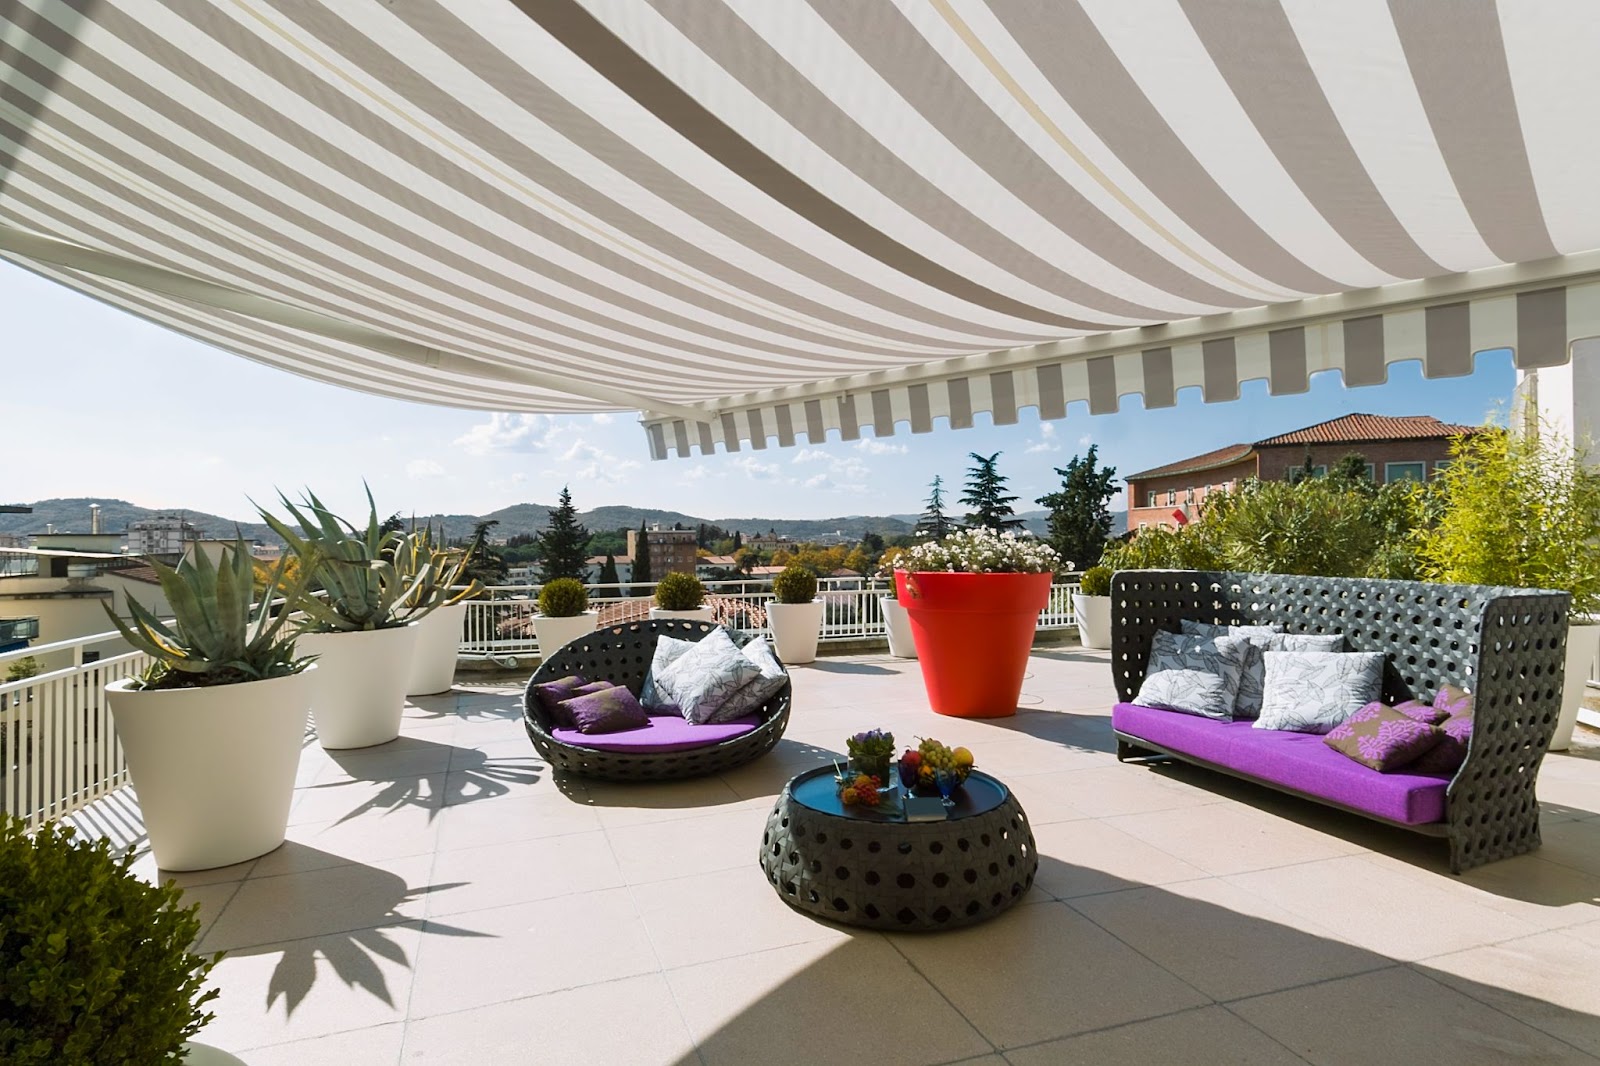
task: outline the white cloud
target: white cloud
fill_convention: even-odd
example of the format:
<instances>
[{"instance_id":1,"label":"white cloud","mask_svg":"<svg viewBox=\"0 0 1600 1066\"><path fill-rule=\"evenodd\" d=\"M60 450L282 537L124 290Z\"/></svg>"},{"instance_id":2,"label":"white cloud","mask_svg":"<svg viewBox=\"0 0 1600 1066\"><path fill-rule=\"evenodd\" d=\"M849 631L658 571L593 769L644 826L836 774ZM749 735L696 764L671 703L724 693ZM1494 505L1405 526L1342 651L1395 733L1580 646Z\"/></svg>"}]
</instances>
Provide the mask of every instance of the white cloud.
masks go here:
<instances>
[{"instance_id":1,"label":"white cloud","mask_svg":"<svg viewBox=\"0 0 1600 1066\"><path fill-rule=\"evenodd\" d=\"M1085 434L1078 439L1078 445L1081 447L1085 447L1093 443L1092 435L1088 434Z\"/></svg>"},{"instance_id":2,"label":"white cloud","mask_svg":"<svg viewBox=\"0 0 1600 1066\"><path fill-rule=\"evenodd\" d=\"M805 489L820 490L832 489L834 485L828 475L824 473L819 473L805 480L804 485Z\"/></svg>"},{"instance_id":3,"label":"white cloud","mask_svg":"<svg viewBox=\"0 0 1600 1066\"><path fill-rule=\"evenodd\" d=\"M804 447L793 454L792 462L798 464L816 462L826 462L832 460L830 454L820 449Z\"/></svg>"},{"instance_id":4,"label":"white cloud","mask_svg":"<svg viewBox=\"0 0 1600 1066\"><path fill-rule=\"evenodd\" d=\"M684 468L679 479L679 483L690 483L704 481L708 475L708 467L702 464L690 464Z\"/></svg>"},{"instance_id":5,"label":"white cloud","mask_svg":"<svg viewBox=\"0 0 1600 1066\"><path fill-rule=\"evenodd\" d=\"M903 444L888 443L872 438L864 438L855 446L858 450L870 455L907 454L908 450L907 446Z\"/></svg>"},{"instance_id":6,"label":"white cloud","mask_svg":"<svg viewBox=\"0 0 1600 1066\"><path fill-rule=\"evenodd\" d=\"M578 436L560 456L560 462L564 464L555 471L568 483L574 482L593 485L616 485L625 482L627 473L640 467L639 461L621 458Z\"/></svg>"},{"instance_id":7,"label":"white cloud","mask_svg":"<svg viewBox=\"0 0 1600 1066\"><path fill-rule=\"evenodd\" d=\"M751 456L742 456L733 462L734 466L744 470L748 476L754 479L765 480L776 478L779 471L775 464L764 463Z\"/></svg>"},{"instance_id":8,"label":"white cloud","mask_svg":"<svg viewBox=\"0 0 1600 1066\"><path fill-rule=\"evenodd\" d=\"M430 459L415 459L406 464L405 470L407 477L414 481L443 476L446 472L445 468L439 463Z\"/></svg>"},{"instance_id":9,"label":"white cloud","mask_svg":"<svg viewBox=\"0 0 1600 1066\"><path fill-rule=\"evenodd\" d=\"M615 420L613 414L601 412L592 415L592 421L598 424L605 425L612 424Z\"/></svg>"},{"instance_id":10,"label":"white cloud","mask_svg":"<svg viewBox=\"0 0 1600 1066\"><path fill-rule=\"evenodd\" d=\"M1025 454L1037 454L1058 451L1060 446L1056 436L1056 428L1054 424L1047 422L1042 422L1039 427L1039 439L1029 444L1025 450Z\"/></svg>"},{"instance_id":11,"label":"white cloud","mask_svg":"<svg viewBox=\"0 0 1600 1066\"><path fill-rule=\"evenodd\" d=\"M469 454L479 456L499 452L537 452L546 449L554 430L550 417L545 415L494 413L487 422L474 426L454 442Z\"/></svg>"}]
</instances>

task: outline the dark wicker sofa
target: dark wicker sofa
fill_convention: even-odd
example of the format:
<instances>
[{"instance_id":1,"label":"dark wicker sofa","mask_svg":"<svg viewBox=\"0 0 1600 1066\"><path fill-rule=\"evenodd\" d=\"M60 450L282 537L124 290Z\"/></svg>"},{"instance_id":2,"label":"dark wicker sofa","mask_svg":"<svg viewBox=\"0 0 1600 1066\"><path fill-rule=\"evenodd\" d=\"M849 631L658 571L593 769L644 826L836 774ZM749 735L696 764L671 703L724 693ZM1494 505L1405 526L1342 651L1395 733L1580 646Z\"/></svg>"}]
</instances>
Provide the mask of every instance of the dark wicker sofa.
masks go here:
<instances>
[{"instance_id":1,"label":"dark wicker sofa","mask_svg":"<svg viewBox=\"0 0 1600 1066\"><path fill-rule=\"evenodd\" d=\"M1535 779L1560 712L1569 595L1551 591L1390 581L1195 571L1122 571L1112 581L1112 663L1120 704L1114 714L1119 759L1177 758L1417 832L1447 838L1454 872L1529 851L1541 844ZM1434 802L1442 784L1442 816L1420 825L1376 815L1366 806L1333 801L1314 787L1303 789L1236 768L1126 731L1143 711L1145 723L1156 723L1143 708L1130 707L1143 681L1153 633L1177 630L1183 619L1219 624L1281 624L1287 633L1343 633L1351 650L1385 653L1384 701L1430 697L1445 682L1462 687L1474 695L1474 730L1465 761L1453 777L1436 779ZM1239 727L1190 719L1189 730Z\"/></svg>"},{"instance_id":2,"label":"dark wicker sofa","mask_svg":"<svg viewBox=\"0 0 1600 1066\"><path fill-rule=\"evenodd\" d=\"M571 642L546 659L528 682L524 698L524 725L536 750L556 770L584 777L622 781L667 780L696 777L722 772L752 761L774 748L785 731L790 716L791 690L788 682L754 713L762 720L753 731L723 742L695 748L663 752L632 752L602 751L569 744L554 738L550 718L533 694L532 686L576 674L592 681L607 681L626 686L637 696L648 672L659 635L698 641L718 627L714 623L675 619L634 621L601 628L591 636Z\"/></svg>"}]
</instances>

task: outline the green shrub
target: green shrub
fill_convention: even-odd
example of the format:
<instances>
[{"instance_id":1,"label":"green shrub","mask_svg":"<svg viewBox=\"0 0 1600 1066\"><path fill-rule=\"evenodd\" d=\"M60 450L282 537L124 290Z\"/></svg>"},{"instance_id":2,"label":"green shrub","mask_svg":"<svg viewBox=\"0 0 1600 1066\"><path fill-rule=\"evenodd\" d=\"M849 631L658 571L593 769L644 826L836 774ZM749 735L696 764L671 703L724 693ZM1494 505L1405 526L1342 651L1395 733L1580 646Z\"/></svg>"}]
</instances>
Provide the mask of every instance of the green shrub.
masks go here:
<instances>
[{"instance_id":1,"label":"green shrub","mask_svg":"<svg viewBox=\"0 0 1600 1066\"><path fill-rule=\"evenodd\" d=\"M1521 434L1493 431L1457 439L1452 446L1452 464L1439 475L1447 502L1434 527L1419 534L1421 567L1429 579L1447 582L1552 589L1571 592L1571 614L1582 617L1600 609L1600 473L1586 466L1584 453L1548 427L1539 427L1540 432Z\"/></svg>"},{"instance_id":2,"label":"green shrub","mask_svg":"<svg viewBox=\"0 0 1600 1066\"><path fill-rule=\"evenodd\" d=\"M1233 570L1296 575L1362 576L1379 543L1367 496L1316 477L1295 485L1285 481L1258 482L1224 500L1202 517L1202 524L1213 527L1224 565Z\"/></svg>"},{"instance_id":3,"label":"green shrub","mask_svg":"<svg viewBox=\"0 0 1600 1066\"><path fill-rule=\"evenodd\" d=\"M1114 570L1168 569L1215 570L1223 568L1222 558L1203 519L1178 530L1158 525L1142 529L1127 542L1109 544L1100 563Z\"/></svg>"},{"instance_id":4,"label":"green shrub","mask_svg":"<svg viewBox=\"0 0 1600 1066\"><path fill-rule=\"evenodd\" d=\"M776 601L781 604L803 604L812 602L816 598L817 588L817 579L811 571L795 563L787 567L774 578L773 589Z\"/></svg>"},{"instance_id":5,"label":"green shrub","mask_svg":"<svg viewBox=\"0 0 1600 1066\"><path fill-rule=\"evenodd\" d=\"M539 613L547 617L572 617L582 614L588 607L588 592L581 582L572 578L558 578L543 585L538 598Z\"/></svg>"},{"instance_id":6,"label":"green shrub","mask_svg":"<svg viewBox=\"0 0 1600 1066\"><path fill-rule=\"evenodd\" d=\"M1086 570L1083 574L1080 581L1080 591L1083 596L1106 596L1110 595L1111 579L1113 571L1110 567L1103 565L1097 565Z\"/></svg>"},{"instance_id":7,"label":"green shrub","mask_svg":"<svg viewBox=\"0 0 1600 1066\"><path fill-rule=\"evenodd\" d=\"M690 574L678 572L673 572L666 575L658 582L655 592L656 606L664 610L679 611L695 610L702 605L705 594L705 588L698 578Z\"/></svg>"},{"instance_id":8,"label":"green shrub","mask_svg":"<svg viewBox=\"0 0 1600 1066\"><path fill-rule=\"evenodd\" d=\"M71 828L48 823L30 838L17 818L0 818L0 1061L12 1066L57 1066L61 1063L128 1066L183 1062L180 1047L213 1017L201 1008L219 993L202 987L214 963L187 950L201 929L197 906L179 909L181 893L175 886L154 887L129 872L133 857L113 858L108 841L76 844Z\"/></svg>"}]
</instances>

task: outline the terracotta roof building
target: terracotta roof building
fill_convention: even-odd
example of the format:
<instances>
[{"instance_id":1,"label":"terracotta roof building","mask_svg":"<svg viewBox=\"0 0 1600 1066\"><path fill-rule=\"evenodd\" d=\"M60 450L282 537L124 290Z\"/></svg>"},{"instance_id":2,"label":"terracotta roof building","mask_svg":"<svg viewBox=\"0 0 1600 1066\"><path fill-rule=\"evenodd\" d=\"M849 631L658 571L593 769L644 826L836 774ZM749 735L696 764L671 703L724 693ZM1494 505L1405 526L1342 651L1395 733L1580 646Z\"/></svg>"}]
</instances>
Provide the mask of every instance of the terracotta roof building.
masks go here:
<instances>
[{"instance_id":1,"label":"terracotta roof building","mask_svg":"<svg viewBox=\"0 0 1600 1066\"><path fill-rule=\"evenodd\" d=\"M1323 473L1347 454L1358 453L1367 461L1368 475L1380 484L1405 479L1430 479L1449 459L1450 438L1479 431L1480 427L1445 423L1431 416L1394 416L1354 413L1250 443L1237 443L1128 475L1129 530L1156 525L1171 526L1195 518L1207 494L1251 478L1266 480L1295 477L1304 466L1308 455L1316 472Z\"/></svg>"}]
</instances>

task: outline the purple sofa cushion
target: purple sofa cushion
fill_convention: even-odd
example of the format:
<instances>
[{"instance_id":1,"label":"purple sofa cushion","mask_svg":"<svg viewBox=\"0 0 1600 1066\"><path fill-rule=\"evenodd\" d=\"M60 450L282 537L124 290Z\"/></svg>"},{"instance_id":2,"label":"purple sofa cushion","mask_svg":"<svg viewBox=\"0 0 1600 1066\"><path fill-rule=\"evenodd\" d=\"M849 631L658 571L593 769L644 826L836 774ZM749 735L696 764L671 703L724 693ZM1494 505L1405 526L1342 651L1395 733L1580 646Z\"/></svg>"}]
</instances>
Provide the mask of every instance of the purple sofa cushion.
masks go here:
<instances>
[{"instance_id":1,"label":"purple sofa cushion","mask_svg":"<svg viewBox=\"0 0 1600 1066\"><path fill-rule=\"evenodd\" d=\"M1392 709L1419 722L1430 725L1436 725L1444 721L1449 715L1450 711L1437 707L1434 703L1417 700L1407 700L1395 705Z\"/></svg>"},{"instance_id":2,"label":"purple sofa cushion","mask_svg":"<svg viewBox=\"0 0 1600 1066\"><path fill-rule=\"evenodd\" d=\"M575 729L557 729L552 731L553 739L566 744L603 751L643 753L656 753L691 749L721 743L752 732L762 721L757 715L751 715L728 722L695 726L681 717L651 716L644 727L608 734L584 734Z\"/></svg>"},{"instance_id":3,"label":"purple sofa cushion","mask_svg":"<svg viewBox=\"0 0 1600 1066\"><path fill-rule=\"evenodd\" d=\"M1132 737L1145 739L1154 745L1277 785L1405 824L1424 824L1443 820L1448 779L1407 771L1380 775L1328 748L1321 735L1255 729L1249 721L1223 722L1119 702L1112 710L1113 728Z\"/></svg>"},{"instance_id":4,"label":"purple sofa cushion","mask_svg":"<svg viewBox=\"0 0 1600 1066\"><path fill-rule=\"evenodd\" d=\"M584 693L562 702L560 706L582 734L612 733L647 726L650 720L634 695L626 687L608 684L595 691Z\"/></svg>"},{"instance_id":5,"label":"purple sofa cushion","mask_svg":"<svg viewBox=\"0 0 1600 1066\"><path fill-rule=\"evenodd\" d=\"M561 705L566 700L611 686L611 682L591 682L579 675L569 675L552 681L533 686L534 695L550 718L553 726L571 728L576 725L570 715Z\"/></svg>"},{"instance_id":6,"label":"purple sofa cushion","mask_svg":"<svg viewBox=\"0 0 1600 1066\"><path fill-rule=\"evenodd\" d=\"M1434 703L1436 708L1450 713L1439 726L1445 736L1440 743L1425 753L1407 769L1415 773L1440 773L1453 775L1461 766L1465 759L1474 724L1472 696L1456 686L1446 685L1437 692Z\"/></svg>"},{"instance_id":7,"label":"purple sofa cushion","mask_svg":"<svg viewBox=\"0 0 1600 1066\"><path fill-rule=\"evenodd\" d=\"M1365 766L1383 773L1392 772L1413 761L1440 742L1445 735L1430 722L1420 720L1399 707L1391 707L1373 701L1328 732L1323 739L1329 747ZM1430 705L1418 704L1430 711Z\"/></svg>"}]
</instances>

